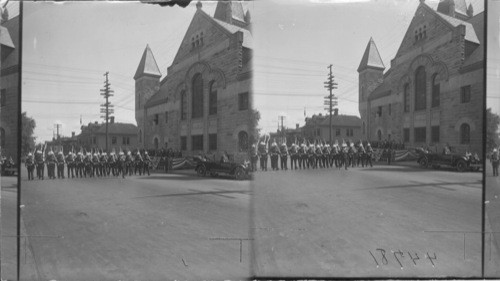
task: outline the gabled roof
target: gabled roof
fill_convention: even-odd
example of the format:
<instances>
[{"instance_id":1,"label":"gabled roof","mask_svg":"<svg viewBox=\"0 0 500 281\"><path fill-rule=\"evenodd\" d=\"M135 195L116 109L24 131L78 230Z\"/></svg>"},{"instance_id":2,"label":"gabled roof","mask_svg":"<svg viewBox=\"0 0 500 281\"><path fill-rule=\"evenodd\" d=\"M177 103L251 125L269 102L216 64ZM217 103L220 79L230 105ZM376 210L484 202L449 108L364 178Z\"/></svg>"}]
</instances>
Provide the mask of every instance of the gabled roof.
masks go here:
<instances>
[{"instance_id":1,"label":"gabled roof","mask_svg":"<svg viewBox=\"0 0 500 281\"><path fill-rule=\"evenodd\" d=\"M480 62L484 61L484 12L481 12L473 17L467 22L471 23L476 31L477 36L479 40L482 44L475 49L472 54L469 55L465 60L463 66L464 68L477 63Z\"/></svg>"},{"instance_id":2,"label":"gabled roof","mask_svg":"<svg viewBox=\"0 0 500 281\"><path fill-rule=\"evenodd\" d=\"M212 18L216 23L232 34L237 33L235 32L241 31L243 34L243 41L242 45L247 48L252 49L253 43L253 38L251 33L249 30L233 25L227 23L222 21L215 18Z\"/></svg>"},{"instance_id":3,"label":"gabled roof","mask_svg":"<svg viewBox=\"0 0 500 281\"><path fill-rule=\"evenodd\" d=\"M137 134L137 126L133 124L129 123L108 123L108 134L129 135L133 135ZM105 124L100 124L100 128L96 131L96 134L105 134L106 132L106 128Z\"/></svg>"},{"instance_id":4,"label":"gabled roof","mask_svg":"<svg viewBox=\"0 0 500 281\"><path fill-rule=\"evenodd\" d=\"M161 89L166 89L165 87L161 87L159 91L158 91L148 100L144 106L145 108L149 108L156 105L161 104L166 102L166 95L164 94L164 90Z\"/></svg>"},{"instance_id":5,"label":"gabled roof","mask_svg":"<svg viewBox=\"0 0 500 281\"><path fill-rule=\"evenodd\" d=\"M141 60L134 76L134 79L137 79L142 76L147 75L153 76L158 78L162 76L155 59L149 45L147 45L143 53Z\"/></svg>"},{"instance_id":6,"label":"gabled roof","mask_svg":"<svg viewBox=\"0 0 500 281\"><path fill-rule=\"evenodd\" d=\"M443 14L439 12L435 13L447 22L454 27L456 27L460 25L464 25L466 27L465 40L475 43L480 44L480 42L477 36L474 28L472 24L468 22Z\"/></svg>"},{"instance_id":7,"label":"gabled roof","mask_svg":"<svg viewBox=\"0 0 500 281\"><path fill-rule=\"evenodd\" d=\"M332 117L332 126L343 126L354 127L361 126L361 120L359 117L352 115L335 115L333 116ZM325 115L323 121L319 124L322 126L329 126L329 115Z\"/></svg>"},{"instance_id":8,"label":"gabled roof","mask_svg":"<svg viewBox=\"0 0 500 281\"><path fill-rule=\"evenodd\" d=\"M385 67L379 53L374 41L373 38L370 38L357 71L359 72L367 68L374 68L383 70L386 68Z\"/></svg>"}]
</instances>

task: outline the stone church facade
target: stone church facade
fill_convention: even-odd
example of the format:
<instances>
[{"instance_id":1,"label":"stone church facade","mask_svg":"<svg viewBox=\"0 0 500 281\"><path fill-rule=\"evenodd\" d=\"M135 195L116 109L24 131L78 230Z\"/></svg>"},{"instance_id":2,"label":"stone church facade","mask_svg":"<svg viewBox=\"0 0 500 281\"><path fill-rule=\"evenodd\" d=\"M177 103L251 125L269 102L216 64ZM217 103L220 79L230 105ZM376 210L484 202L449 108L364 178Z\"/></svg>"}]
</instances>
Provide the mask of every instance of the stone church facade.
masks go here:
<instances>
[{"instance_id":1,"label":"stone church facade","mask_svg":"<svg viewBox=\"0 0 500 281\"><path fill-rule=\"evenodd\" d=\"M213 17L203 11L201 1L196 4L196 11L166 76L162 78L151 49L147 45L135 75L136 110L135 114L138 127L138 141L140 147L150 149L172 148L182 151L183 155L208 154L218 155L226 150L237 162L246 158L249 142L252 138L250 125L252 94L252 41L250 13L245 12L241 2L219 1Z\"/></svg>"},{"instance_id":2,"label":"stone church facade","mask_svg":"<svg viewBox=\"0 0 500 281\"><path fill-rule=\"evenodd\" d=\"M9 20L7 10L2 10L0 30L1 57L0 62L1 73L0 78L0 140L1 154L7 158L11 157L16 163L18 155L18 127L19 105L19 39L19 28L20 24L18 15Z\"/></svg>"},{"instance_id":3,"label":"stone church facade","mask_svg":"<svg viewBox=\"0 0 500 281\"><path fill-rule=\"evenodd\" d=\"M385 68L374 41L370 39L358 69L359 77L359 109L362 122L362 135L367 140L392 140L405 143L407 147L426 146L440 150L446 145L452 146L458 151L470 150L478 153L482 152L484 97L484 12L474 15L472 6L467 7L464 0L441 0L436 11L421 0L394 59L392 59L390 69L384 72Z\"/></svg>"}]
</instances>

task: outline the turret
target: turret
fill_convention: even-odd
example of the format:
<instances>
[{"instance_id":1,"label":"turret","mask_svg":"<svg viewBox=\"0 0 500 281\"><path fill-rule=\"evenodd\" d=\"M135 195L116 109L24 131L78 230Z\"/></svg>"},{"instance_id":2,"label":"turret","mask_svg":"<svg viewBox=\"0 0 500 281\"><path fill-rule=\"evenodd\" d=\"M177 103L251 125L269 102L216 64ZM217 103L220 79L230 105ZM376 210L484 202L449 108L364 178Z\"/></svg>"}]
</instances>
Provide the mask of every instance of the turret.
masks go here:
<instances>
[{"instance_id":1,"label":"turret","mask_svg":"<svg viewBox=\"0 0 500 281\"><path fill-rule=\"evenodd\" d=\"M144 51L138 67L134 76L135 84L135 117L137 122L140 145L143 145L141 140L143 140L144 128L143 119L144 121L144 106L149 99L157 92L159 91L161 74L149 45L147 45Z\"/></svg>"},{"instance_id":2,"label":"turret","mask_svg":"<svg viewBox=\"0 0 500 281\"><path fill-rule=\"evenodd\" d=\"M383 82L383 74L385 67L379 53L374 41L373 38L370 38L362 58L359 66L357 70L359 74L359 96L358 94L360 116L363 121L363 128L362 130L363 138L369 137L369 133L365 128L365 124L369 124L369 101L368 103L369 94L379 85Z\"/></svg>"}]
</instances>

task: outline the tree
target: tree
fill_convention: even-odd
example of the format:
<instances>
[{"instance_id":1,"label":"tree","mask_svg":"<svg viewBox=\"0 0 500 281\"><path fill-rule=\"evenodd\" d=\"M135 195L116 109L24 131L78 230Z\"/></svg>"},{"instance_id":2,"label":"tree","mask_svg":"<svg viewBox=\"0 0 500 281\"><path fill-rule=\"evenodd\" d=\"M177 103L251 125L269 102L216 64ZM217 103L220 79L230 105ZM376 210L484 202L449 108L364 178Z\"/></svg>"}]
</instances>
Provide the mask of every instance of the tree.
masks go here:
<instances>
[{"instance_id":1,"label":"tree","mask_svg":"<svg viewBox=\"0 0 500 281\"><path fill-rule=\"evenodd\" d=\"M28 153L34 149L35 145L35 141L36 137L34 137L34 130L36 126L36 123L34 119L30 117L28 117L26 112L22 112L22 140L21 144L22 148L21 148L23 156L28 154Z\"/></svg>"},{"instance_id":2,"label":"tree","mask_svg":"<svg viewBox=\"0 0 500 281\"><path fill-rule=\"evenodd\" d=\"M250 130L251 132L250 143L255 143L255 141L259 139L260 133L260 128L258 128L258 124L260 120L260 114L258 110L252 109L250 115L251 113L250 122Z\"/></svg>"},{"instance_id":3,"label":"tree","mask_svg":"<svg viewBox=\"0 0 500 281\"><path fill-rule=\"evenodd\" d=\"M486 146L488 151L492 150L495 146L496 147L500 145L500 140L498 134L498 128L500 124L500 116L497 114L492 112L490 107L487 110L487 119Z\"/></svg>"}]
</instances>

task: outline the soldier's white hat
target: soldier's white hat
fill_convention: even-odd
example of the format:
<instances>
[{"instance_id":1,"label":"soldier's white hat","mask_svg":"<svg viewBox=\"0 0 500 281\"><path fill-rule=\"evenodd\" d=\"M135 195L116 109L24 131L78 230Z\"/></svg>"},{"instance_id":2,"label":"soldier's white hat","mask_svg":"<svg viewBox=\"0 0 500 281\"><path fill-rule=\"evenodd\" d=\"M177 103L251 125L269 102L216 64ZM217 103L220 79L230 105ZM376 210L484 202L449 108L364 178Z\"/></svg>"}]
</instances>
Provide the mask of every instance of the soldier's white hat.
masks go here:
<instances>
[{"instance_id":1,"label":"soldier's white hat","mask_svg":"<svg viewBox=\"0 0 500 281\"><path fill-rule=\"evenodd\" d=\"M369 144L368 142L367 146L371 146L370 142Z\"/></svg>"},{"instance_id":2,"label":"soldier's white hat","mask_svg":"<svg viewBox=\"0 0 500 281\"><path fill-rule=\"evenodd\" d=\"M496 147L493 151L493 152L497 152L497 151Z\"/></svg>"},{"instance_id":3,"label":"soldier's white hat","mask_svg":"<svg viewBox=\"0 0 500 281\"><path fill-rule=\"evenodd\" d=\"M146 150L144 154L147 155L148 155L148 152Z\"/></svg>"},{"instance_id":4,"label":"soldier's white hat","mask_svg":"<svg viewBox=\"0 0 500 281\"><path fill-rule=\"evenodd\" d=\"M274 142L273 141L272 146L277 146L277 144L278 143Z\"/></svg>"},{"instance_id":5,"label":"soldier's white hat","mask_svg":"<svg viewBox=\"0 0 500 281\"><path fill-rule=\"evenodd\" d=\"M31 151L29 154L28 152L28 157L31 157L32 156Z\"/></svg>"},{"instance_id":6,"label":"soldier's white hat","mask_svg":"<svg viewBox=\"0 0 500 281\"><path fill-rule=\"evenodd\" d=\"M61 151L59 151L58 154L61 155L64 153Z\"/></svg>"},{"instance_id":7,"label":"soldier's white hat","mask_svg":"<svg viewBox=\"0 0 500 281\"><path fill-rule=\"evenodd\" d=\"M71 151L67 154L69 155L72 155L73 153Z\"/></svg>"},{"instance_id":8,"label":"soldier's white hat","mask_svg":"<svg viewBox=\"0 0 500 281\"><path fill-rule=\"evenodd\" d=\"M39 150L36 151L37 154L41 154L42 152Z\"/></svg>"},{"instance_id":9,"label":"soldier's white hat","mask_svg":"<svg viewBox=\"0 0 500 281\"><path fill-rule=\"evenodd\" d=\"M127 155L131 155L131 151L129 151L128 150Z\"/></svg>"},{"instance_id":10,"label":"soldier's white hat","mask_svg":"<svg viewBox=\"0 0 500 281\"><path fill-rule=\"evenodd\" d=\"M54 154L53 151L49 151L48 154L49 155L53 155Z\"/></svg>"},{"instance_id":11,"label":"soldier's white hat","mask_svg":"<svg viewBox=\"0 0 500 281\"><path fill-rule=\"evenodd\" d=\"M121 151L120 150L119 155L124 155L124 153L125 152Z\"/></svg>"}]
</instances>

